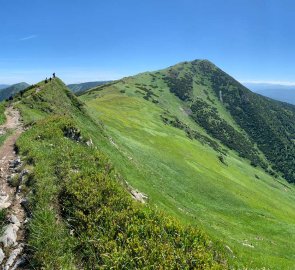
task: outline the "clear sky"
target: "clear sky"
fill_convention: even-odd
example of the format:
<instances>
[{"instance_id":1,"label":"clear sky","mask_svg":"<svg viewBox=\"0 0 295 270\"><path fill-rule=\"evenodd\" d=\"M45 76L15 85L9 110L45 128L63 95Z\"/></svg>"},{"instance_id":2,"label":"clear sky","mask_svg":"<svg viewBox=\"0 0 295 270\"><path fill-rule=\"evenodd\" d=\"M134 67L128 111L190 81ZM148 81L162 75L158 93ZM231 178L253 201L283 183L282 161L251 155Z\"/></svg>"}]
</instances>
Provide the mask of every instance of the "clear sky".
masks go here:
<instances>
[{"instance_id":1,"label":"clear sky","mask_svg":"<svg viewBox=\"0 0 295 270\"><path fill-rule=\"evenodd\" d=\"M115 79L145 71L158 70L185 60L208 59L240 81L262 81L295 83L295 1L279 0L81 0L0 0L1 23L0 28L0 83L15 83L21 81L33 83L43 79L54 71L67 83Z\"/></svg>"}]
</instances>

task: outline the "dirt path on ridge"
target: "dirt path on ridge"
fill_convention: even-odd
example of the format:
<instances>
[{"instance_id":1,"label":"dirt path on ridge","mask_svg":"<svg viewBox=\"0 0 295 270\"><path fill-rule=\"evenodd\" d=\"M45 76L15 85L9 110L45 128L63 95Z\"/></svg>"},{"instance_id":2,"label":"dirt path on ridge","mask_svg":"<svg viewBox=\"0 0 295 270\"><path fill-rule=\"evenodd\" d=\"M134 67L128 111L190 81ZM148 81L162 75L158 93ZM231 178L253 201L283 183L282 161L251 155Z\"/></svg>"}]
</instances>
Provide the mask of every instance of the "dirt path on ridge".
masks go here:
<instances>
[{"instance_id":1,"label":"dirt path on ridge","mask_svg":"<svg viewBox=\"0 0 295 270\"><path fill-rule=\"evenodd\" d=\"M14 148L16 141L23 131L23 127L20 118L19 112L11 106L7 107L5 112L6 118L6 123L0 126L0 135L10 131L12 133L4 142L0 149L0 209L6 209L7 213L7 224L3 229L0 236L0 263L1 269L6 270L18 269L23 259L19 259L23 252L24 244L24 238L25 234L24 229L25 212L21 204L22 198L18 187L12 187L8 182L14 177L21 178L20 174L21 162L17 156Z\"/></svg>"}]
</instances>

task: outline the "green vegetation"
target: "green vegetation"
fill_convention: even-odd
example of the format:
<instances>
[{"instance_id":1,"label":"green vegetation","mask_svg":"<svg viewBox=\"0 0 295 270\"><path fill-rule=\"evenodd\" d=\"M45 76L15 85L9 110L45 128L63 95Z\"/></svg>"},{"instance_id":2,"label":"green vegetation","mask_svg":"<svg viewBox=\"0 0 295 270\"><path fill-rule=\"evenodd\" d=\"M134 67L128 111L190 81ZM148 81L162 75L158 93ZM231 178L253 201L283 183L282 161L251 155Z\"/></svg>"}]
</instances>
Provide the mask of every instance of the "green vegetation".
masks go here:
<instances>
[{"instance_id":1,"label":"green vegetation","mask_svg":"<svg viewBox=\"0 0 295 270\"><path fill-rule=\"evenodd\" d=\"M193 93L193 81L192 76L191 76L187 73L185 73L183 77L177 76L180 74L172 69L169 69L169 75L164 78L171 92L173 93L182 100L186 101L190 99Z\"/></svg>"},{"instance_id":2,"label":"green vegetation","mask_svg":"<svg viewBox=\"0 0 295 270\"><path fill-rule=\"evenodd\" d=\"M0 232L1 234L6 223L6 211L7 210L4 209L0 210Z\"/></svg>"},{"instance_id":3,"label":"green vegetation","mask_svg":"<svg viewBox=\"0 0 295 270\"><path fill-rule=\"evenodd\" d=\"M42 82L19 93L14 98L15 104L20 110L25 124L32 127L22 135L17 144L20 153L25 160L30 173L26 183L32 217L28 227L28 238L32 267L48 269L73 269L77 268L94 269L159 269L163 268L214 269L227 268L227 261L232 269L292 269L294 265L295 239L295 187L284 180L294 181L293 173L295 128L294 107L265 99L250 92L208 61L185 62L161 71L141 74L103 85L86 92L77 99L58 78L47 84ZM142 205L133 201L127 191L133 188L148 195L148 204Z\"/></svg>"},{"instance_id":4,"label":"green vegetation","mask_svg":"<svg viewBox=\"0 0 295 270\"><path fill-rule=\"evenodd\" d=\"M206 102L200 99L196 99L191 105L191 109L193 113L192 118L210 134L210 135L219 140L226 146L238 152L240 156L244 158L248 158L254 166L260 165L261 167L266 168L266 165L262 161L259 156L259 152L255 148L254 143L252 142L245 136L230 125L223 119L218 115L217 109Z\"/></svg>"},{"instance_id":5,"label":"green vegetation","mask_svg":"<svg viewBox=\"0 0 295 270\"><path fill-rule=\"evenodd\" d=\"M273 170L282 173L285 179L295 184L295 147L294 143L295 135L295 106L284 103L273 101L251 92L232 78L209 62L203 62L199 64L201 75L209 77L212 87L212 89L217 96L222 92L224 102L226 107L236 121L247 133L271 163Z\"/></svg>"},{"instance_id":6,"label":"green vegetation","mask_svg":"<svg viewBox=\"0 0 295 270\"><path fill-rule=\"evenodd\" d=\"M219 152L225 154L226 150L221 148L221 146L215 141L197 131L192 129L186 124L180 121L177 117L170 114L167 111L160 115L164 123L180 129L186 132L187 136L191 139L195 139L204 144L207 144L214 149L214 150Z\"/></svg>"},{"instance_id":7,"label":"green vegetation","mask_svg":"<svg viewBox=\"0 0 295 270\"><path fill-rule=\"evenodd\" d=\"M0 125L4 124L6 120L6 117L4 113L6 104L3 102L1 102L0 105Z\"/></svg>"},{"instance_id":8,"label":"green vegetation","mask_svg":"<svg viewBox=\"0 0 295 270\"><path fill-rule=\"evenodd\" d=\"M262 164L268 164L270 172L270 163L250 135L237 123L225 104L227 96L223 93L223 102L212 87L210 73L201 73L202 65L208 61L198 61L190 63L183 63L162 71L137 75L87 92L79 98L87 104L86 108L93 119L102 121L111 144L94 143L109 156L116 168L131 185L149 196L149 204L175 216L183 223L193 224L204 229L212 238L222 241L223 245L229 247L230 264L239 269L246 267L252 269L268 268L273 269L292 269L295 262L293 255L295 251L293 244L295 228L295 214L294 207L295 199L294 186L289 184L282 177L275 178L259 166L255 167L251 165L251 156L245 159L241 150L244 142L250 149L244 149L244 153L252 153L261 160ZM230 134L237 134L239 142L235 142L239 147L229 143L225 145L225 140L209 132L210 125L201 125L194 118L198 115L190 107L201 99L214 113L214 118L223 124L217 127L227 132L226 126L231 128ZM184 72L192 77L192 88L189 92L191 96L184 100L173 94L165 78L172 73L168 70L176 69L178 76L183 77ZM210 145L198 138L192 140L188 134L194 130L215 144ZM152 93L150 95L157 98L158 104L142 98L145 94L143 87Z\"/></svg>"},{"instance_id":9,"label":"green vegetation","mask_svg":"<svg viewBox=\"0 0 295 270\"><path fill-rule=\"evenodd\" d=\"M85 112L81 102L70 92L60 80L57 79L47 84L41 83L15 97L16 105L20 110L26 125L33 125L20 138L17 143L17 148L30 172L26 182L29 208L32 218L28 226L28 244L30 255L30 268L47 269L176 269L226 269L227 265L224 258L220 255L219 248L213 244L205 234L196 228L182 224L161 211L134 201L119 181L123 181L120 172L114 169L106 155L111 146L101 126ZM94 140L94 146L89 145L90 138Z\"/></svg>"},{"instance_id":10,"label":"green vegetation","mask_svg":"<svg viewBox=\"0 0 295 270\"><path fill-rule=\"evenodd\" d=\"M66 86L73 92L77 94L80 94L90 89L110 82L111 81L98 81L94 82L89 82L77 84L70 84Z\"/></svg>"},{"instance_id":11,"label":"green vegetation","mask_svg":"<svg viewBox=\"0 0 295 270\"><path fill-rule=\"evenodd\" d=\"M15 84L3 89L0 89L0 101L2 101L9 98L23 90L29 86L27 83L23 82L21 83Z\"/></svg>"},{"instance_id":12,"label":"green vegetation","mask_svg":"<svg viewBox=\"0 0 295 270\"><path fill-rule=\"evenodd\" d=\"M11 131L7 131L5 134L1 135L0 136L0 147L8 137L10 135L12 135L10 134L14 131L9 130Z\"/></svg>"}]
</instances>

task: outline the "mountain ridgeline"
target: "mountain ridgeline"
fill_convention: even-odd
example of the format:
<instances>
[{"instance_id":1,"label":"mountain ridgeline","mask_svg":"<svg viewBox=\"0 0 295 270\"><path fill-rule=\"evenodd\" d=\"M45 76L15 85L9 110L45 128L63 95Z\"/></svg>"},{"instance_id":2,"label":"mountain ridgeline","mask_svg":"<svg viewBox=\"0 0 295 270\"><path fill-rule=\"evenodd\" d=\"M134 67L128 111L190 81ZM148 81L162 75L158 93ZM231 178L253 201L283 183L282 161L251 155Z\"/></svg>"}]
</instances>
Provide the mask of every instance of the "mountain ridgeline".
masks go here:
<instances>
[{"instance_id":1,"label":"mountain ridgeline","mask_svg":"<svg viewBox=\"0 0 295 270\"><path fill-rule=\"evenodd\" d=\"M130 194L131 188L121 174L117 172L108 158L103 145L111 145L100 122L91 118L82 102L57 78L49 82L40 82L15 95L9 102L19 109L22 119L28 130L22 134L16 145L16 149L24 161L23 167L30 173L21 184L27 187L23 190L26 201L26 209L31 218L28 227L28 268L40 269L143 269L151 266L156 269L171 268L179 269L183 266L192 269L227 269L227 262L220 249L210 239L206 234L194 227L181 224L177 220L150 206L146 206L132 199Z\"/></svg>"},{"instance_id":2,"label":"mountain ridgeline","mask_svg":"<svg viewBox=\"0 0 295 270\"><path fill-rule=\"evenodd\" d=\"M222 95L223 104L238 124L248 135L253 142L265 156L270 163L273 170L281 173L288 182L295 182L295 147L294 143L295 135L295 106L267 99L248 90L242 85L222 71L211 64L203 63L202 71L204 76L209 74L212 84L212 88L216 95ZM258 164L265 168L265 164L260 163L252 159L254 165Z\"/></svg>"},{"instance_id":3,"label":"mountain ridgeline","mask_svg":"<svg viewBox=\"0 0 295 270\"><path fill-rule=\"evenodd\" d=\"M253 93L213 64L205 60L196 60L191 62L184 62L160 71L145 73L100 85L76 96L57 78L47 83L41 82L25 89L7 101L20 111L26 130L17 141L16 150L24 162L23 167L29 174L21 182L29 218L27 229L29 268L40 269L264 269L290 269L294 266L295 216L294 206L295 202L295 163L295 106L271 100Z\"/></svg>"},{"instance_id":4,"label":"mountain ridgeline","mask_svg":"<svg viewBox=\"0 0 295 270\"><path fill-rule=\"evenodd\" d=\"M22 83L19 83L0 89L0 101L2 101L9 98L22 91L28 87L30 85L24 82L20 82Z\"/></svg>"},{"instance_id":5,"label":"mountain ridgeline","mask_svg":"<svg viewBox=\"0 0 295 270\"><path fill-rule=\"evenodd\" d=\"M86 104L86 109L93 118L102 121L113 148L107 150L111 159L132 186L149 195L151 202L191 224L201 225L212 236L217 239L222 239L238 258L229 261L234 265L238 262L237 269L249 268L254 269L291 269L295 262L292 256L295 249L289 236L295 231L294 190L294 176L295 168L294 164L295 106L271 100L253 93L209 61L197 60L190 62L184 62L156 72L147 72L109 83L87 91L78 98ZM231 251L228 258L233 258Z\"/></svg>"},{"instance_id":6,"label":"mountain ridgeline","mask_svg":"<svg viewBox=\"0 0 295 270\"><path fill-rule=\"evenodd\" d=\"M190 112L192 118L213 137L229 148L238 152L240 156L249 159L253 166L260 166L273 175L282 174L285 179L290 182L295 182L295 106L265 98L252 92L242 85L237 81L208 61L204 60L197 60L192 62L186 62L172 67L159 73L162 77L169 87L170 91L183 101ZM219 108L221 106L230 114L236 125L234 125L227 121ZM209 92L215 94L215 99L210 99Z\"/></svg>"},{"instance_id":7,"label":"mountain ridgeline","mask_svg":"<svg viewBox=\"0 0 295 270\"><path fill-rule=\"evenodd\" d=\"M23 82L11 85L7 85L1 84L0 87L0 101L11 98L20 92L22 92L27 88L32 87L33 89L34 85L30 86L30 85L24 82ZM88 82L77 84L70 84L66 86L74 93L77 94L81 94L86 91L90 89L110 82L111 81L96 81L94 82Z\"/></svg>"},{"instance_id":8,"label":"mountain ridgeline","mask_svg":"<svg viewBox=\"0 0 295 270\"><path fill-rule=\"evenodd\" d=\"M97 81L93 82L88 82L76 84L70 84L66 86L73 92L77 94L80 94L90 89L110 82L111 81Z\"/></svg>"},{"instance_id":9,"label":"mountain ridgeline","mask_svg":"<svg viewBox=\"0 0 295 270\"><path fill-rule=\"evenodd\" d=\"M225 106L239 125L245 131L266 157L274 170L281 173L287 181L295 183L295 147L294 143L295 135L295 106L271 100L251 92L236 81L220 70L208 66L204 66L204 73L211 73L212 87L216 94L222 93L223 102Z\"/></svg>"}]
</instances>

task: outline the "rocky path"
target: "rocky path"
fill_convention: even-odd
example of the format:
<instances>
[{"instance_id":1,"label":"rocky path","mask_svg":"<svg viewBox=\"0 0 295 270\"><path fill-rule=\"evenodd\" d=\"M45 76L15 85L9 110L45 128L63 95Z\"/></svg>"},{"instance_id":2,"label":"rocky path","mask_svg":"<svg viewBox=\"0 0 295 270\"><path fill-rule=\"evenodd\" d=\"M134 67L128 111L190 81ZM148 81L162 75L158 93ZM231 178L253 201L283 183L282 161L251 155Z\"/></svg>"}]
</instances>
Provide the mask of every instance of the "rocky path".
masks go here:
<instances>
[{"instance_id":1,"label":"rocky path","mask_svg":"<svg viewBox=\"0 0 295 270\"><path fill-rule=\"evenodd\" d=\"M23 127L20 121L20 117L19 112L10 106L6 110L5 112L7 120L5 124L0 127L0 134L5 134L7 131L12 133L6 140L0 148L0 210L6 209L7 217L7 221L0 234L0 265L1 269L6 270L18 269L22 263L23 259L22 257L24 245L25 234L24 230L25 212L21 205L23 200L20 191L19 185L23 176L26 172L25 170L21 171L21 159L16 155L14 147L16 141L23 131Z\"/></svg>"}]
</instances>

